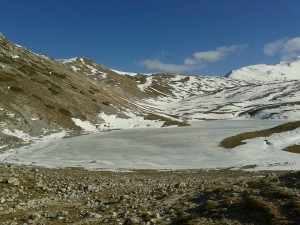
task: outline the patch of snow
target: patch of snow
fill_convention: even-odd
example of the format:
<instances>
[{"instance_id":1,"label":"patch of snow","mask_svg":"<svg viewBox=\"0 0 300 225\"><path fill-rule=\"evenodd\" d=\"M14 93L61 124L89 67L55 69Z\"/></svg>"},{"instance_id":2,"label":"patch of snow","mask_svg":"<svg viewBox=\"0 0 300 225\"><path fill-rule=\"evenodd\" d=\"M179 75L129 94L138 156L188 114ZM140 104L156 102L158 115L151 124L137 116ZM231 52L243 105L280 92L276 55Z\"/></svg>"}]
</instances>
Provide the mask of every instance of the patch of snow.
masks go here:
<instances>
[{"instance_id":1,"label":"patch of snow","mask_svg":"<svg viewBox=\"0 0 300 225\"><path fill-rule=\"evenodd\" d=\"M88 75L94 75L98 73L102 74L102 72L93 67L89 65L85 64L90 70L91 72L91 74L85 74ZM84 63L83 60L82 63Z\"/></svg>"},{"instance_id":2,"label":"patch of snow","mask_svg":"<svg viewBox=\"0 0 300 225\"><path fill-rule=\"evenodd\" d=\"M6 116L10 118L15 118L17 116L15 114L11 113L6 113Z\"/></svg>"},{"instance_id":3,"label":"patch of snow","mask_svg":"<svg viewBox=\"0 0 300 225\"><path fill-rule=\"evenodd\" d=\"M144 91L152 85L152 76L147 76L146 81L144 84L139 84L138 86L142 92L143 91Z\"/></svg>"},{"instance_id":4,"label":"patch of snow","mask_svg":"<svg viewBox=\"0 0 300 225\"><path fill-rule=\"evenodd\" d=\"M28 144L31 140L35 139L33 137L26 133L22 131L18 130L14 130L12 131L6 128L2 131L5 134L16 137L24 141L24 142L28 142Z\"/></svg>"},{"instance_id":5,"label":"patch of snow","mask_svg":"<svg viewBox=\"0 0 300 225\"><path fill-rule=\"evenodd\" d=\"M99 130L95 127L97 126L95 126L88 121L83 121L79 119L75 118L72 118L72 120L75 124L77 126L81 127L84 131L89 132L95 132Z\"/></svg>"},{"instance_id":6,"label":"patch of snow","mask_svg":"<svg viewBox=\"0 0 300 225\"><path fill-rule=\"evenodd\" d=\"M81 70L81 69L74 66L70 66L73 71L76 72Z\"/></svg>"},{"instance_id":7,"label":"patch of snow","mask_svg":"<svg viewBox=\"0 0 300 225\"><path fill-rule=\"evenodd\" d=\"M2 149L6 147L8 146L6 145L2 145L1 144L0 149Z\"/></svg>"},{"instance_id":8,"label":"patch of snow","mask_svg":"<svg viewBox=\"0 0 300 225\"><path fill-rule=\"evenodd\" d=\"M77 60L78 57L73 57L75 58L65 59L61 59L57 61L61 61L63 63L71 63Z\"/></svg>"},{"instance_id":9,"label":"patch of snow","mask_svg":"<svg viewBox=\"0 0 300 225\"><path fill-rule=\"evenodd\" d=\"M33 148L37 146L43 145L45 143L52 143L50 142L58 139L61 139L66 136L67 132L65 130L47 135L38 137L33 137L26 133L22 131L17 130L11 131L9 129L5 129L1 132L8 135L14 136L24 141L24 143L30 143ZM11 163L16 163L15 158L14 156L18 155L19 151L20 150L24 150L29 147L24 147L20 149L11 149L0 154L0 161L7 161L7 158L12 157L13 157L13 162Z\"/></svg>"},{"instance_id":10,"label":"patch of snow","mask_svg":"<svg viewBox=\"0 0 300 225\"><path fill-rule=\"evenodd\" d=\"M126 72L120 71L113 69L110 70L118 74L123 75L135 76L139 73Z\"/></svg>"},{"instance_id":11,"label":"patch of snow","mask_svg":"<svg viewBox=\"0 0 300 225\"><path fill-rule=\"evenodd\" d=\"M21 58L17 55L12 55L10 56L14 59L16 59Z\"/></svg>"},{"instance_id":12,"label":"patch of snow","mask_svg":"<svg viewBox=\"0 0 300 225\"><path fill-rule=\"evenodd\" d=\"M115 115L107 115L103 113L99 113L99 117L106 122L100 125L101 130L102 129L121 129L140 128L147 128L145 127L157 128L162 127L162 126L164 122L162 121L145 120L143 117L136 116L129 118L119 118Z\"/></svg>"},{"instance_id":13,"label":"patch of snow","mask_svg":"<svg viewBox=\"0 0 300 225\"><path fill-rule=\"evenodd\" d=\"M283 151L281 150L287 147L294 145L299 145L300 141L300 128L294 130L282 133L276 133L268 137L263 137L247 140L245 145L239 146L233 149L237 157L241 157L245 158L244 164L251 164L247 157L252 158L255 154L255 160L256 161L252 160L252 164L256 164L258 166L253 170L283 170L288 168L294 170L300 170L300 155L296 153L292 153ZM268 140L269 144L265 144L264 140Z\"/></svg>"},{"instance_id":14,"label":"patch of snow","mask_svg":"<svg viewBox=\"0 0 300 225\"><path fill-rule=\"evenodd\" d=\"M107 77L107 74L106 73L102 73L100 76L104 79L108 78Z\"/></svg>"},{"instance_id":15,"label":"patch of snow","mask_svg":"<svg viewBox=\"0 0 300 225\"><path fill-rule=\"evenodd\" d=\"M35 121L39 120L39 118L30 118L30 120Z\"/></svg>"}]
</instances>

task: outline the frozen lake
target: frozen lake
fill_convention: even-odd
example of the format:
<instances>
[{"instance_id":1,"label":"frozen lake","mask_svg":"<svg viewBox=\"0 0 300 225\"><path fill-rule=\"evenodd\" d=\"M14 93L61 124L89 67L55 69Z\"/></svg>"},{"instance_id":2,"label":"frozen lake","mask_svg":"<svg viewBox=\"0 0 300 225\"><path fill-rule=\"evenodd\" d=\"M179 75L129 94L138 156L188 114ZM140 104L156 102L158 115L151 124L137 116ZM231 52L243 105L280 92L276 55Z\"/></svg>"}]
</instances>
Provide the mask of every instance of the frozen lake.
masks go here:
<instances>
[{"instance_id":1,"label":"frozen lake","mask_svg":"<svg viewBox=\"0 0 300 225\"><path fill-rule=\"evenodd\" d=\"M26 164L32 164L50 167L68 167L81 166L90 169L135 169L139 168L156 169L179 169L212 168L227 167L254 164L270 159L267 152L261 155L256 152L251 153L251 149L243 151L240 149L227 150L216 147L223 138L242 132L258 130L273 127L283 123L283 121L261 121L256 120L246 121L242 120L238 121L211 121L195 122L189 127L174 128L138 129L131 129L114 131L82 136L73 138L68 138L39 143L25 149L22 149L5 157L4 161ZM279 163L284 163L284 160L291 160L290 156L282 160L282 156ZM264 150L264 141L259 142ZM277 164L276 158L271 161Z\"/></svg>"}]
</instances>

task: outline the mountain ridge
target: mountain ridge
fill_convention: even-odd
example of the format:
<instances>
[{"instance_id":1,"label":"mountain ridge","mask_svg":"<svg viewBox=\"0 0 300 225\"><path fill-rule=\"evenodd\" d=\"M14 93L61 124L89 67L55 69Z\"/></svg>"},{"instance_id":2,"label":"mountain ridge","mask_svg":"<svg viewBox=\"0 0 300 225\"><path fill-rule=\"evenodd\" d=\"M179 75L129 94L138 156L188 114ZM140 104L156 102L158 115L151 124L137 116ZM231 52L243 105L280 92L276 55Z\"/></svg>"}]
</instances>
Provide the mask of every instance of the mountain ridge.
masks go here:
<instances>
[{"instance_id":1,"label":"mountain ridge","mask_svg":"<svg viewBox=\"0 0 300 225\"><path fill-rule=\"evenodd\" d=\"M72 135L76 135L86 132L95 132L110 129L137 127L159 127L171 125L187 125L188 121L196 120L221 119L299 119L300 101L300 81L287 79L271 80L241 79L241 72L233 74L228 77L191 76L159 73L151 74L127 73L111 69L84 57L77 57L67 60L56 60L50 57L34 53L27 49L11 42L2 35L0 39L0 92L1 96L0 111L1 124L0 129L4 137L0 141L12 136L19 137L19 133L23 131L23 136L37 137L52 133L65 132ZM298 63L298 57L296 61L290 64ZM284 69L287 64L283 63Z\"/></svg>"},{"instance_id":2,"label":"mountain ridge","mask_svg":"<svg viewBox=\"0 0 300 225\"><path fill-rule=\"evenodd\" d=\"M300 70L300 56L298 56L293 59L288 61L282 61L275 65L260 64L247 66L241 68L237 70L233 70L225 75L227 77L234 78L232 79L253 80L262 81L285 80L298 80L300 79L300 75L298 71Z\"/></svg>"}]
</instances>

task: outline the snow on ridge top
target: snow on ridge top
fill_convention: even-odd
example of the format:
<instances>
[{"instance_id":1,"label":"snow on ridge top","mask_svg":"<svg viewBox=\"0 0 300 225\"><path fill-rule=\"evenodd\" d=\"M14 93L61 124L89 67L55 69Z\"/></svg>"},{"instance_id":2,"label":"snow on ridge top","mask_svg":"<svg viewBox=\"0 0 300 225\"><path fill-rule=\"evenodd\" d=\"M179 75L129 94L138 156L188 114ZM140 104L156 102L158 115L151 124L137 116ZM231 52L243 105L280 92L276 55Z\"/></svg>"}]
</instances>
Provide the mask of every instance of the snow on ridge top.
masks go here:
<instances>
[{"instance_id":1,"label":"snow on ridge top","mask_svg":"<svg viewBox=\"0 0 300 225\"><path fill-rule=\"evenodd\" d=\"M118 74L123 75L135 76L139 73L125 72L112 69L110 70Z\"/></svg>"},{"instance_id":2,"label":"snow on ridge top","mask_svg":"<svg viewBox=\"0 0 300 225\"><path fill-rule=\"evenodd\" d=\"M294 61L300 60L300 56L296 56L293 60Z\"/></svg>"},{"instance_id":3,"label":"snow on ridge top","mask_svg":"<svg viewBox=\"0 0 300 225\"><path fill-rule=\"evenodd\" d=\"M273 65L260 64L243 67L237 70L234 70L225 76L227 77L242 80L256 80L261 81L284 80L299 80L300 78L300 56L296 56L293 60L280 62L279 64Z\"/></svg>"},{"instance_id":4,"label":"snow on ridge top","mask_svg":"<svg viewBox=\"0 0 300 225\"><path fill-rule=\"evenodd\" d=\"M70 63L75 61L79 58L77 57L73 57L75 58L65 59L60 59L57 61L61 61L63 63Z\"/></svg>"}]
</instances>

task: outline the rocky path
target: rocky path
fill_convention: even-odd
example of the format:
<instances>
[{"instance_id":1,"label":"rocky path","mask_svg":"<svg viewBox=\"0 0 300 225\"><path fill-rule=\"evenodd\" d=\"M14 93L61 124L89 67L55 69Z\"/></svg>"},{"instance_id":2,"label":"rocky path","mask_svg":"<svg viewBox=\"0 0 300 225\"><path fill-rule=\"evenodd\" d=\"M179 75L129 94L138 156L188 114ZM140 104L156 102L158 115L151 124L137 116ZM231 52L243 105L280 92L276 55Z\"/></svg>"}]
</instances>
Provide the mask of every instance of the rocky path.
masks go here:
<instances>
[{"instance_id":1,"label":"rocky path","mask_svg":"<svg viewBox=\"0 0 300 225\"><path fill-rule=\"evenodd\" d=\"M130 172L120 172L88 171L80 168L50 169L0 164L0 224L142 224L253 224L299 224L300 218L300 172L276 172L272 171L248 172L237 170L214 170L162 171L142 170Z\"/></svg>"}]
</instances>

